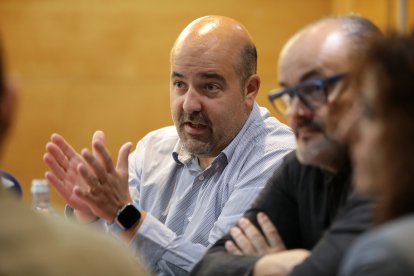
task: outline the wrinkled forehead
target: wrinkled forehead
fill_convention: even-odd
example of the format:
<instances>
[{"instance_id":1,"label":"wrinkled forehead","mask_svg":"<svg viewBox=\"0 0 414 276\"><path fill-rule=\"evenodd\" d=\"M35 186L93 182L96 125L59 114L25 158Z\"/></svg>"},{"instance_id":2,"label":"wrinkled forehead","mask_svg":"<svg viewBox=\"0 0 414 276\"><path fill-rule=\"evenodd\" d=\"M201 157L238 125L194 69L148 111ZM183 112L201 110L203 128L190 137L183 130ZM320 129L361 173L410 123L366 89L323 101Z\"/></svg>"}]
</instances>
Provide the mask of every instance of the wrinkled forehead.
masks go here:
<instances>
[{"instance_id":1,"label":"wrinkled forehead","mask_svg":"<svg viewBox=\"0 0 414 276\"><path fill-rule=\"evenodd\" d=\"M346 73L351 69L351 65L349 57L349 42L344 33L336 29L332 30L318 29L306 32L288 43L282 51L279 64L279 80L282 85L287 86L293 86L305 80L312 78L318 78L330 76L341 73Z\"/></svg>"}]
</instances>

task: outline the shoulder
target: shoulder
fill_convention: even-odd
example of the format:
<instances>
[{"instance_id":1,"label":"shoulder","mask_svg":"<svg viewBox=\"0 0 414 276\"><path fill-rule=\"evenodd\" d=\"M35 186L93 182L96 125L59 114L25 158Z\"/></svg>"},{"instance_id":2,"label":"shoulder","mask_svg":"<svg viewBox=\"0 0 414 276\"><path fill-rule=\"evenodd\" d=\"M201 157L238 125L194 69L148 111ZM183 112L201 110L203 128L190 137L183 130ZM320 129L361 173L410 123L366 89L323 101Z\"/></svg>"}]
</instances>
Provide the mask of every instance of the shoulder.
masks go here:
<instances>
[{"instance_id":1,"label":"shoulder","mask_svg":"<svg viewBox=\"0 0 414 276\"><path fill-rule=\"evenodd\" d=\"M138 144L138 149L139 146L147 148L166 149L171 152L179 140L178 134L174 126L168 126L150 132L141 139Z\"/></svg>"},{"instance_id":2,"label":"shoulder","mask_svg":"<svg viewBox=\"0 0 414 276\"><path fill-rule=\"evenodd\" d=\"M305 165L300 162L297 157L297 151L293 150L284 157L282 165L277 169L275 171L273 175L275 177L282 175L288 176L293 179L290 179L289 183L294 182L300 181L301 179L306 181L308 183L323 176L323 172L320 168L313 166Z\"/></svg>"},{"instance_id":3,"label":"shoulder","mask_svg":"<svg viewBox=\"0 0 414 276\"><path fill-rule=\"evenodd\" d=\"M395 220L384 225L368 233L361 239L361 243L376 243L380 241L385 241L389 244L394 246L402 251L410 251L414 262L414 239L411 238L412 234L414 231L414 215L409 215Z\"/></svg>"},{"instance_id":4,"label":"shoulder","mask_svg":"<svg viewBox=\"0 0 414 276\"><path fill-rule=\"evenodd\" d=\"M414 241L411 237L414 230L414 216L410 216L394 221L376 229L366 233L356 242L349 252L345 260L342 270L342 275L404 275L414 273Z\"/></svg>"},{"instance_id":5,"label":"shoulder","mask_svg":"<svg viewBox=\"0 0 414 276\"><path fill-rule=\"evenodd\" d=\"M269 189L275 189L283 191L284 194L289 194L295 198L301 195L315 194L314 190L317 186L313 183L318 183L323 181L324 176L322 170L316 167L312 166L305 165L299 162L296 153L296 149L285 156L282 163L279 167L274 170L273 174L265 186Z\"/></svg>"},{"instance_id":6,"label":"shoulder","mask_svg":"<svg viewBox=\"0 0 414 276\"><path fill-rule=\"evenodd\" d=\"M138 260L129 253L127 248L123 246L103 233L88 228L83 225L79 225L66 221L62 218L53 218L38 214L19 203L0 196L0 206L3 211L6 206L8 214L4 219L0 236L0 240L9 240L0 247L0 259L8 263L3 272L8 275L98 275L105 274L114 275L146 275Z\"/></svg>"},{"instance_id":7,"label":"shoulder","mask_svg":"<svg viewBox=\"0 0 414 276\"><path fill-rule=\"evenodd\" d=\"M168 126L155 130L154 130L145 135L142 140L172 140L170 139L177 140L178 138L178 134L176 130L175 126Z\"/></svg>"},{"instance_id":8,"label":"shoulder","mask_svg":"<svg viewBox=\"0 0 414 276\"><path fill-rule=\"evenodd\" d=\"M76 257L64 258L54 261L60 262L61 268L70 270L70 267L81 269L78 264L84 260L88 260L87 268L82 268L89 273L84 274L103 274L146 275L145 269L138 258L133 256L127 246L102 232L91 228L87 228L83 225L77 225L66 221L56 222L55 220L49 222L49 226L54 232L59 233L59 237L56 236L56 240L52 241L55 244L49 244L48 248L56 248L52 252L58 253L59 249L63 251L70 252L77 255ZM74 270L72 274L80 274Z\"/></svg>"},{"instance_id":9,"label":"shoulder","mask_svg":"<svg viewBox=\"0 0 414 276\"><path fill-rule=\"evenodd\" d=\"M285 124L281 122L275 117L270 114L269 110L263 107L257 106L256 118L250 128L255 135L252 136L256 139L265 139L267 145L275 147L283 148L287 148L293 150L296 146L296 140L293 132L291 128Z\"/></svg>"}]
</instances>

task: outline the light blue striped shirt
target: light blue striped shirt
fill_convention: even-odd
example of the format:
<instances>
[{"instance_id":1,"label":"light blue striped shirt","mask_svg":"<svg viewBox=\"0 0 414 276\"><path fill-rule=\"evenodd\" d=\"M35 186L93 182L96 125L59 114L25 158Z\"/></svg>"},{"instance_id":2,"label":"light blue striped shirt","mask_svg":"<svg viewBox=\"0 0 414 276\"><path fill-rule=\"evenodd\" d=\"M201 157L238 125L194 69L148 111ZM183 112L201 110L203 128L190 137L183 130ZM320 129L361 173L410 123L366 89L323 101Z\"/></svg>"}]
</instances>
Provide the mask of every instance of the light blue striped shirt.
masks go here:
<instances>
[{"instance_id":1,"label":"light blue striped shirt","mask_svg":"<svg viewBox=\"0 0 414 276\"><path fill-rule=\"evenodd\" d=\"M268 110L255 104L249 117L242 129L229 145L215 158L210 166L204 170L199 166L197 158L183 151L175 127L171 126L154 131L145 136L138 144L136 149L129 157L129 183L134 199L138 201L142 209L149 213L140 228L131 241L132 248L138 251L153 270L160 275L186 275L206 251L209 246L227 233L243 214L263 187L273 172L281 163L284 156L295 148L295 139L291 129L271 116Z\"/></svg>"}]
</instances>

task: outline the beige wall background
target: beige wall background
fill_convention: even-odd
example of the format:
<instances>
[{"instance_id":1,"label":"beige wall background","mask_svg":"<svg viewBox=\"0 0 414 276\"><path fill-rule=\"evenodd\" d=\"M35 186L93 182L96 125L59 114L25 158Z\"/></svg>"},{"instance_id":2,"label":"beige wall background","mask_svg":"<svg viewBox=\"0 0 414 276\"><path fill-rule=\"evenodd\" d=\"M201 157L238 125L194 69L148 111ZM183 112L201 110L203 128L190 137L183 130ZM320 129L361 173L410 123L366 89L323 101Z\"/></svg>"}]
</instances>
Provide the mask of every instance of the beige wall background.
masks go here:
<instances>
[{"instance_id":1,"label":"beige wall background","mask_svg":"<svg viewBox=\"0 0 414 276\"><path fill-rule=\"evenodd\" d=\"M149 131L172 124L169 108L169 51L177 35L192 20L203 15L218 14L232 17L244 24L255 40L259 55L258 71L262 79L261 91L257 99L259 104L271 108L266 99L267 92L278 85L276 68L278 54L284 42L295 32L306 24L323 16L356 12L374 20L381 28L399 27L399 1L387 0L263 0L250 1L244 0L175 1L163 0L122 0L118 1L102 0L0 0L0 28L8 60L8 70L20 90L20 103L14 128L11 134L0 166L17 176L24 187L24 200L30 202L30 183L33 178L43 178L46 167L42 161L45 145L52 133L57 132L63 135L79 150L89 146L93 132L98 129L104 130L107 137L107 146L115 157L121 144L127 141L136 142ZM408 24L413 26L414 0L408 0ZM61 207L63 203L54 191L51 197L55 205Z\"/></svg>"}]
</instances>

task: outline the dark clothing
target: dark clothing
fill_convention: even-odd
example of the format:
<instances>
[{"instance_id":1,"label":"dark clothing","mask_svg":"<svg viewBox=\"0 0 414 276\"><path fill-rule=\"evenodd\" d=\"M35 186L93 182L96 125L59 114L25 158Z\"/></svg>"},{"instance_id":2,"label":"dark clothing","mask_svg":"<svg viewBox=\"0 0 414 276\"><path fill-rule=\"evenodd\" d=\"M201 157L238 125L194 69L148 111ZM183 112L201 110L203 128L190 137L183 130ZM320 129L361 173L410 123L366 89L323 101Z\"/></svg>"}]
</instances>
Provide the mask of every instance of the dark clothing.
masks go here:
<instances>
[{"instance_id":1,"label":"dark clothing","mask_svg":"<svg viewBox=\"0 0 414 276\"><path fill-rule=\"evenodd\" d=\"M295 151L286 156L286 161L282 165L273 175L251 208L244 215L259 228L256 218L257 213L261 211L267 214L278 230L287 249L303 248L312 251L312 255L294 269L290 275L336 275L343 255L353 240L371 225L372 211L373 204L370 200L352 193L351 180L351 170L348 165L340 172L336 174L331 174L316 167L299 164ZM207 253L194 269L191 275L248 275L252 273L255 264L259 257L247 256L236 256L226 253L223 243L231 237L227 235L218 241Z\"/></svg>"}]
</instances>

